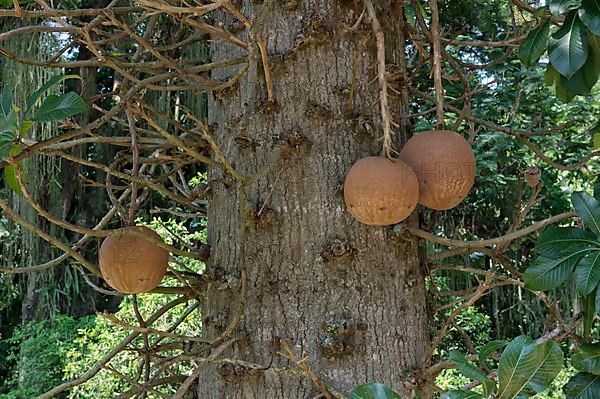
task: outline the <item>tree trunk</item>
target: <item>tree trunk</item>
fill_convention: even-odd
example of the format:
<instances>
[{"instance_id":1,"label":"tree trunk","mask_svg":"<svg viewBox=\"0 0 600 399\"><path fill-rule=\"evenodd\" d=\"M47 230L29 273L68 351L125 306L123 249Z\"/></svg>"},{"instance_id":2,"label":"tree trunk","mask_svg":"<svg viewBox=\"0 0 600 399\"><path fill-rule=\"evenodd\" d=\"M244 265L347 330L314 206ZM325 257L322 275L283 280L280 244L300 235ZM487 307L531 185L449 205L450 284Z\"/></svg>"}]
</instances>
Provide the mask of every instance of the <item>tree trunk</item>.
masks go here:
<instances>
[{"instance_id":1,"label":"tree trunk","mask_svg":"<svg viewBox=\"0 0 600 399\"><path fill-rule=\"evenodd\" d=\"M260 55L236 87L209 100L209 121L219 145L238 171L250 177L268 163L277 149L284 148L284 158L258 182L245 190L247 205L242 218L238 201L243 200L236 182L215 170L209 176L212 192L209 210L208 237L212 250L206 274L214 280L206 296L203 310L205 334L215 336L222 332L238 307L241 265L248 270L248 291L245 310L234 334L248 337L226 355L268 367L265 371L225 365L216 367L200 377L198 392L199 398L249 398L264 399L315 398L321 391L287 359L280 355L282 341L288 342L299 358L305 356L312 370L335 389L346 394L358 384L373 382L385 383L407 396L413 372L426 364L429 342L426 300L418 243L395 234L390 227L371 227L360 224L346 211L341 190L346 173L359 158L380 153L381 141L377 85L368 83L376 77L375 40L367 20L355 32L346 32L362 11L362 3L353 4L349 1L313 0L275 2L261 30L270 54L277 106L268 104ZM388 64L404 65L400 0L377 10L385 32ZM213 62L243 55L235 46L219 41L212 48ZM262 7L246 0L240 7L246 15L257 16ZM215 72L214 78L230 78L237 70ZM236 21L224 16L224 25L234 31ZM400 112L401 104L395 102L394 111ZM259 54L253 45L250 51Z\"/></svg>"}]
</instances>

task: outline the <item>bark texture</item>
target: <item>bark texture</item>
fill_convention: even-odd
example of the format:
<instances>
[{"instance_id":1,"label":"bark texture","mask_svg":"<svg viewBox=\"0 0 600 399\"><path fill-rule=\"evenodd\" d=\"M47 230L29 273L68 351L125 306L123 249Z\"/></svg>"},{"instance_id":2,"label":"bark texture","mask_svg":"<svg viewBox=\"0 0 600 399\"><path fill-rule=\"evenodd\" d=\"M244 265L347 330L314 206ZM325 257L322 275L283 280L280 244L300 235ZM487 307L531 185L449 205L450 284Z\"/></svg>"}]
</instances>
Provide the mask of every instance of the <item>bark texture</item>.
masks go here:
<instances>
[{"instance_id":1,"label":"bark texture","mask_svg":"<svg viewBox=\"0 0 600 399\"><path fill-rule=\"evenodd\" d=\"M358 384L373 382L386 383L406 395L411 373L425 363L428 350L427 310L417 242L397 236L390 228L364 226L353 219L345 209L341 188L346 174L356 160L381 152L377 86L369 83L375 76L375 40L367 22L350 34L343 29L355 22L363 7L350 1L312 0L304 1L275 2L261 30L271 57L277 106L269 106L261 64L250 62L248 73L236 87L209 100L209 120L219 144L238 171L248 176L258 172L281 146L287 156L260 181L245 191L249 210L240 216L237 183L217 171L210 174L212 196L209 211L209 241L212 251L207 273L214 281L206 295L203 312L206 335L217 336L237 309L241 263L248 269L248 291L246 308L235 334L248 336L226 355L267 366L268 370L246 370L229 366L215 367L200 378L197 394L201 398L288 399L317 397L319 390L307 377L283 368L297 369L277 352L280 339L289 342L298 356L306 355L311 368L338 391L347 393ZM377 8L387 41L389 64L402 64L400 2L385 2L385 8ZM220 42L212 47L213 62L243 55L235 46ZM246 15L256 16L262 7L245 0L240 6ZM223 79L236 73L235 69L219 72L213 77ZM237 25L234 19L224 19L224 25L232 29ZM405 130L396 144L407 138Z\"/></svg>"}]
</instances>

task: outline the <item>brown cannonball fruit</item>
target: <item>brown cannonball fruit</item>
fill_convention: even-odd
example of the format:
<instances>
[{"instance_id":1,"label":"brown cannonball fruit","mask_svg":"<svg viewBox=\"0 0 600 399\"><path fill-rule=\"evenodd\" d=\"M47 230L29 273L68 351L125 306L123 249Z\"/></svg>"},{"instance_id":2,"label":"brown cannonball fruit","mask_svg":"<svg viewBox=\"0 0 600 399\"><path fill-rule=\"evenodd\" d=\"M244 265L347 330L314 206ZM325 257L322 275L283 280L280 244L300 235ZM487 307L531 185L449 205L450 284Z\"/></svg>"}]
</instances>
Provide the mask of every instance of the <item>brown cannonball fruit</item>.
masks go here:
<instances>
[{"instance_id":1,"label":"brown cannonball fruit","mask_svg":"<svg viewBox=\"0 0 600 399\"><path fill-rule=\"evenodd\" d=\"M162 241L161 237L151 229L141 226L126 227L117 233L106 238L101 245L99 256L100 271L104 279L111 287L120 292L128 294L136 294L150 291L158 285L166 273L169 255L168 251L145 239L127 233L134 231L147 235Z\"/></svg>"},{"instance_id":2,"label":"brown cannonball fruit","mask_svg":"<svg viewBox=\"0 0 600 399\"><path fill-rule=\"evenodd\" d=\"M380 226L399 223L408 217L413 211L417 205L419 189L417 179L412 169L402 161L398 160L393 161L384 157L366 157L356 162L345 178L344 187L344 198L348 211L361 223Z\"/></svg>"},{"instance_id":3,"label":"brown cannonball fruit","mask_svg":"<svg viewBox=\"0 0 600 399\"><path fill-rule=\"evenodd\" d=\"M437 210L445 210L453 208L463 201L470 191L474 183L475 177L475 157L469 142L456 132L443 130L429 131L416 134L407 142L400 153L399 158L409 165L414 170L419 183L419 203L429 208Z\"/></svg>"},{"instance_id":4,"label":"brown cannonball fruit","mask_svg":"<svg viewBox=\"0 0 600 399\"><path fill-rule=\"evenodd\" d=\"M541 170L538 168L534 166L529 166L524 172L524 174L525 180L528 186L533 188L537 186L540 182L541 178Z\"/></svg>"}]
</instances>

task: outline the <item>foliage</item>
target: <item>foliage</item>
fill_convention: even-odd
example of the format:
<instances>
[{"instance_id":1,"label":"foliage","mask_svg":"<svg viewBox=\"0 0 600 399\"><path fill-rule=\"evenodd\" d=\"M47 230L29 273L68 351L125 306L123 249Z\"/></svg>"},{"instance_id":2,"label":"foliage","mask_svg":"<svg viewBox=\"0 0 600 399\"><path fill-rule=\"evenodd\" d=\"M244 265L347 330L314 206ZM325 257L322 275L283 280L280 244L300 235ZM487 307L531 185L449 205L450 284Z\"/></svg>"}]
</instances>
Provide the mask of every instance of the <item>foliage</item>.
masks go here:
<instances>
[{"instance_id":1,"label":"foliage","mask_svg":"<svg viewBox=\"0 0 600 399\"><path fill-rule=\"evenodd\" d=\"M483 389L482 394L474 394L467 391L453 390L449 397L461 398L466 397L480 397L505 399L524 398L531 397L548 389L563 367L563 352L556 342L551 340L540 343L535 342L527 336L519 336L507 345L500 358L498 369L498 385L481 369L487 366L480 356L478 365L466 360L463 354L455 353L449 358L456 363L458 371L466 377L482 385Z\"/></svg>"},{"instance_id":2,"label":"foliage","mask_svg":"<svg viewBox=\"0 0 600 399\"><path fill-rule=\"evenodd\" d=\"M61 315L51 321L32 322L16 330L12 337L3 340L1 344L8 345L11 349L3 362L19 364L13 370L12 378L2 387L0 398L5 399L19 399L32 398L61 383L63 379L62 369L67 363L67 356L75 345L75 341L81 330L93 322L93 318L88 317L80 320L76 320L68 316Z\"/></svg>"},{"instance_id":3,"label":"foliage","mask_svg":"<svg viewBox=\"0 0 600 399\"><path fill-rule=\"evenodd\" d=\"M552 87L557 97L566 102L570 101L577 95L588 95L598 80L600 72L600 6L596 0L585 0L578 2L559 0L549 0L549 7L541 7L535 14L539 20L537 27L529 32L519 49L519 57L525 66L529 66L537 62L543 54L547 51L549 62L547 66L545 80L547 85ZM565 17L564 21L559 29L551 31L552 17Z\"/></svg>"},{"instance_id":4,"label":"foliage","mask_svg":"<svg viewBox=\"0 0 600 399\"><path fill-rule=\"evenodd\" d=\"M357 387L351 392L350 399L402 399L398 394L394 392L388 387L382 384L365 384Z\"/></svg>"},{"instance_id":5,"label":"foliage","mask_svg":"<svg viewBox=\"0 0 600 399\"><path fill-rule=\"evenodd\" d=\"M584 224L584 228L572 227L552 227L546 230L539 238L535 250L539 255L535 261L527 270L524 276L525 286L533 290L548 290L564 283L574 271L575 277L575 284L579 293L585 300L587 313L586 336L591 330L591 324L595 314L596 304L599 300L596 295L598 285L600 281L600 200L584 192L572 194L573 207Z\"/></svg>"},{"instance_id":6,"label":"foliage","mask_svg":"<svg viewBox=\"0 0 600 399\"><path fill-rule=\"evenodd\" d=\"M8 88L4 87L0 96L0 159L17 156L22 149L19 140L25 138L35 123L47 122L63 120L85 111L87 106L83 99L76 93L70 92L61 95L49 94L43 99L37 108L35 108L45 93L65 80L80 77L76 75L58 75L51 79L29 96L25 111L21 114L21 108L14 104L12 95ZM16 176L16 170L14 166L10 165L4 168L4 176L8 185L16 192L20 194L20 188Z\"/></svg>"}]
</instances>

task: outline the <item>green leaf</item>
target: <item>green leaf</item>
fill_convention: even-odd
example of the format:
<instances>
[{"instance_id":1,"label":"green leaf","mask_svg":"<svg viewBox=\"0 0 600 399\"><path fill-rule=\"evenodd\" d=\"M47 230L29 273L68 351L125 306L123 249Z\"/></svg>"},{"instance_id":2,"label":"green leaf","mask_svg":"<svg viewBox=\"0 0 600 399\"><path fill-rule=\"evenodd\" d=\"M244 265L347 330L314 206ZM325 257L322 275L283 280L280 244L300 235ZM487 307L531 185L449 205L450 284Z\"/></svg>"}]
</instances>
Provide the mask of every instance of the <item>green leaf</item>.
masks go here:
<instances>
[{"instance_id":1,"label":"green leaf","mask_svg":"<svg viewBox=\"0 0 600 399\"><path fill-rule=\"evenodd\" d=\"M44 122L62 120L70 117L86 110L87 106L82 98L77 94L73 92L70 92L61 96L53 95L46 97L32 119L39 122Z\"/></svg>"},{"instance_id":2,"label":"green leaf","mask_svg":"<svg viewBox=\"0 0 600 399\"><path fill-rule=\"evenodd\" d=\"M21 195L22 193L21 188L16 177L16 170L14 166L9 166L4 167L4 176L6 180L7 184L16 194Z\"/></svg>"},{"instance_id":3,"label":"green leaf","mask_svg":"<svg viewBox=\"0 0 600 399\"><path fill-rule=\"evenodd\" d=\"M15 167L9 165L4 168L4 176L8 185L13 191L19 195L21 195L22 191L20 186L16 177L16 172L17 172ZM19 154L22 150L20 146L12 146L9 151L8 155L13 157ZM21 163L18 164L21 165Z\"/></svg>"},{"instance_id":4,"label":"green leaf","mask_svg":"<svg viewBox=\"0 0 600 399\"><path fill-rule=\"evenodd\" d=\"M548 63L546 71L544 75L544 81L546 85L551 87L556 97L562 101L566 103L570 102L574 98L576 94L572 92L565 86L566 78L561 75L552 65L553 64Z\"/></svg>"},{"instance_id":5,"label":"green leaf","mask_svg":"<svg viewBox=\"0 0 600 399\"><path fill-rule=\"evenodd\" d=\"M11 109L5 119L0 117L0 132L10 132L12 136L16 139L18 130L19 130L17 113Z\"/></svg>"},{"instance_id":6,"label":"green leaf","mask_svg":"<svg viewBox=\"0 0 600 399\"><path fill-rule=\"evenodd\" d=\"M549 0L549 8L552 14L556 16L559 16L569 9L573 4L573 0Z\"/></svg>"},{"instance_id":7,"label":"green leaf","mask_svg":"<svg viewBox=\"0 0 600 399\"><path fill-rule=\"evenodd\" d=\"M367 384L361 385L355 388L351 393L350 399L402 399L400 396L388 387L382 384L374 384Z\"/></svg>"},{"instance_id":8,"label":"green leaf","mask_svg":"<svg viewBox=\"0 0 600 399\"><path fill-rule=\"evenodd\" d=\"M594 133L593 140L593 151L600 150L600 132L596 133Z\"/></svg>"},{"instance_id":9,"label":"green leaf","mask_svg":"<svg viewBox=\"0 0 600 399\"><path fill-rule=\"evenodd\" d=\"M546 257L553 258L563 256L576 251L600 245L595 235L585 230L574 227L557 227L553 226L546 229L540 236L534 249L537 253Z\"/></svg>"},{"instance_id":10,"label":"green leaf","mask_svg":"<svg viewBox=\"0 0 600 399\"><path fill-rule=\"evenodd\" d=\"M561 75L562 84L571 92L578 95L588 95L596 84L600 75L600 55L599 50L595 49L594 46L590 46L588 58L582 68L577 71L570 79L568 79Z\"/></svg>"},{"instance_id":11,"label":"green leaf","mask_svg":"<svg viewBox=\"0 0 600 399\"><path fill-rule=\"evenodd\" d=\"M559 286L569 277L582 257L590 250L589 248L576 251L557 258L551 258L543 256L539 256L526 270L524 276L525 288L535 291L545 291Z\"/></svg>"},{"instance_id":12,"label":"green leaf","mask_svg":"<svg viewBox=\"0 0 600 399\"><path fill-rule=\"evenodd\" d=\"M600 343L593 344L584 344L580 345L576 352L572 357L571 360L573 367L580 371L590 373L596 375L600 375Z\"/></svg>"},{"instance_id":13,"label":"green leaf","mask_svg":"<svg viewBox=\"0 0 600 399\"><path fill-rule=\"evenodd\" d=\"M564 391L566 395L566 399L596 399L600 398L600 376L586 373L578 373L570 379L568 383L564 386Z\"/></svg>"},{"instance_id":14,"label":"green leaf","mask_svg":"<svg viewBox=\"0 0 600 399\"><path fill-rule=\"evenodd\" d=\"M29 120L28 120L23 121L23 122L19 132L19 137L22 138L27 134L32 127L34 123L33 121Z\"/></svg>"},{"instance_id":15,"label":"green leaf","mask_svg":"<svg viewBox=\"0 0 600 399\"><path fill-rule=\"evenodd\" d=\"M553 64L548 63L547 66L544 76L544 83L548 86L554 86L560 75L558 71L551 65Z\"/></svg>"},{"instance_id":16,"label":"green leaf","mask_svg":"<svg viewBox=\"0 0 600 399\"><path fill-rule=\"evenodd\" d=\"M63 81L69 79L82 79L79 75L72 74L70 75L59 75L55 76L47 81L43 86L31 94L28 101L27 105L28 111L30 110L46 91L57 85Z\"/></svg>"},{"instance_id":17,"label":"green leaf","mask_svg":"<svg viewBox=\"0 0 600 399\"><path fill-rule=\"evenodd\" d=\"M442 399L481 399L485 398L480 394L475 392L456 390L452 390L454 391L449 391L442 395Z\"/></svg>"},{"instance_id":18,"label":"green leaf","mask_svg":"<svg viewBox=\"0 0 600 399\"><path fill-rule=\"evenodd\" d=\"M585 339L589 339L594 322L596 311L596 307L597 289L595 288L590 294L582 298L582 305L583 309L584 317L583 323L584 331L583 335Z\"/></svg>"},{"instance_id":19,"label":"green leaf","mask_svg":"<svg viewBox=\"0 0 600 399\"><path fill-rule=\"evenodd\" d=\"M592 292L597 286L600 281L600 248L597 248L586 254L580 261L575 271L575 280L577 289L582 296L586 296Z\"/></svg>"},{"instance_id":20,"label":"green leaf","mask_svg":"<svg viewBox=\"0 0 600 399\"><path fill-rule=\"evenodd\" d=\"M546 50L547 47L550 29L550 21L545 19L538 27L531 31L529 33L525 39L521 44L519 48L518 55L519 58L526 67L528 67L538 61L541 56Z\"/></svg>"},{"instance_id":21,"label":"green leaf","mask_svg":"<svg viewBox=\"0 0 600 399\"><path fill-rule=\"evenodd\" d=\"M541 7L537 8L533 14L534 18L539 18L544 16L547 15L548 11L548 7L546 6Z\"/></svg>"},{"instance_id":22,"label":"green leaf","mask_svg":"<svg viewBox=\"0 0 600 399\"><path fill-rule=\"evenodd\" d=\"M600 43L598 37L590 33L588 34L589 48L589 55L584 65L569 79L561 75L560 76L561 82L569 92L578 95L589 95L596 84L600 76Z\"/></svg>"},{"instance_id":23,"label":"green leaf","mask_svg":"<svg viewBox=\"0 0 600 399\"><path fill-rule=\"evenodd\" d=\"M578 11L580 19L591 32L595 34L600 35L600 0L583 0L581 6Z\"/></svg>"},{"instance_id":24,"label":"green leaf","mask_svg":"<svg viewBox=\"0 0 600 399\"><path fill-rule=\"evenodd\" d=\"M450 360L454 361L456 365L457 370L462 374L470 379L478 381L482 383L484 390L486 396L491 395L495 389L495 382L491 379L487 377L486 373L485 373L470 362L469 362L461 352L457 351L452 351L449 356Z\"/></svg>"},{"instance_id":25,"label":"green leaf","mask_svg":"<svg viewBox=\"0 0 600 399\"><path fill-rule=\"evenodd\" d=\"M547 389L563 367L563 353L556 342L550 341L537 345L528 337L520 336L511 342L503 352L498 369L499 390L498 399L512 399L533 392L538 393Z\"/></svg>"},{"instance_id":26,"label":"green leaf","mask_svg":"<svg viewBox=\"0 0 600 399\"><path fill-rule=\"evenodd\" d=\"M589 51L587 33L585 27L580 21L576 11L571 11L568 15L562 27L550 37L548 47L549 58L551 63L558 72L565 77L570 78L584 65L588 57Z\"/></svg>"},{"instance_id":27,"label":"green leaf","mask_svg":"<svg viewBox=\"0 0 600 399\"><path fill-rule=\"evenodd\" d=\"M9 91L7 87L4 87L1 94L0 101L0 116L7 118L12 109L12 103L13 101L11 92Z\"/></svg>"},{"instance_id":28,"label":"green leaf","mask_svg":"<svg viewBox=\"0 0 600 399\"><path fill-rule=\"evenodd\" d=\"M572 203L576 213L581 218L585 225L596 233L600 234L600 201L585 192L579 192L572 195Z\"/></svg>"},{"instance_id":29,"label":"green leaf","mask_svg":"<svg viewBox=\"0 0 600 399\"><path fill-rule=\"evenodd\" d=\"M490 342L489 342L480 350L478 358L480 363L484 364L487 359L493 354L500 349L504 347L508 344L508 341L502 340L495 340Z\"/></svg>"}]
</instances>

